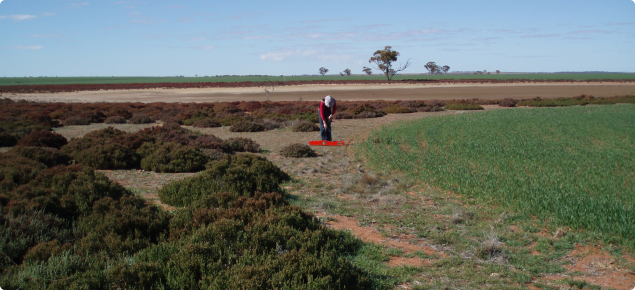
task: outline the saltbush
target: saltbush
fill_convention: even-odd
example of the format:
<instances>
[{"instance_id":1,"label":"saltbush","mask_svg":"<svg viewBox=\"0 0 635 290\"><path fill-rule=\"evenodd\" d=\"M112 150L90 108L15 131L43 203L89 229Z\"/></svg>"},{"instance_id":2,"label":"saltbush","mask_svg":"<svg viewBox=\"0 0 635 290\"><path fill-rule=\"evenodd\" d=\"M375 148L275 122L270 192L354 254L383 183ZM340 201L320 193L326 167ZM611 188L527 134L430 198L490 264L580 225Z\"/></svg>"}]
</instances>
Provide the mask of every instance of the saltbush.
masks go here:
<instances>
[{"instance_id":1,"label":"saltbush","mask_svg":"<svg viewBox=\"0 0 635 290\"><path fill-rule=\"evenodd\" d=\"M145 170L160 172L196 172L204 169L206 164L210 159L198 149L174 143L165 143L156 147L152 153L141 153L143 154L147 154L141 161L141 168Z\"/></svg>"},{"instance_id":2,"label":"saltbush","mask_svg":"<svg viewBox=\"0 0 635 290\"><path fill-rule=\"evenodd\" d=\"M281 123L275 120L271 119L263 119L259 121L260 124L264 126L266 130L274 130L279 128L282 126Z\"/></svg>"},{"instance_id":3,"label":"saltbush","mask_svg":"<svg viewBox=\"0 0 635 290\"><path fill-rule=\"evenodd\" d=\"M40 172L46 168L42 163L17 155L4 153L0 153L0 196L6 191L10 190L20 185L28 183L32 179Z\"/></svg>"},{"instance_id":4,"label":"saltbush","mask_svg":"<svg viewBox=\"0 0 635 290\"><path fill-rule=\"evenodd\" d=\"M80 116L72 116L63 120L62 123L63 124L66 126L81 125L88 125L91 123L89 118Z\"/></svg>"},{"instance_id":5,"label":"saltbush","mask_svg":"<svg viewBox=\"0 0 635 290\"><path fill-rule=\"evenodd\" d=\"M381 109L385 112L391 114L412 113L410 112L413 112L409 109L398 105L394 105Z\"/></svg>"},{"instance_id":6,"label":"saltbush","mask_svg":"<svg viewBox=\"0 0 635 290\"><path fill-rule=\"evenodd\" d=\"M202 119L197 121L193 123L193 127L200 128L208 128L221 127L222 125L218 122L212 119L208 118L204 119Z\"/></svg>"},{"instance_id":7,"label":"saltbush","mask_svg":"<svg viewBox=\"0 0 635 290\"><path fill-rule=\"evenodd\" d=\"M222 160L210 163L209 168L197 176L186 179L173 182L163 187L159 192L159 197L162 202L176 206L186 206L199 199L207 195L224 191L229 192L236 196L252 196L256 191L265 192L276 192L280 190L279 185L282 181L289 180L289 176L265 158L251 154L240 154L236 155L225 155Z\"/></svg>"},{"instance_id":8,"label":"saltbush","mask_svg":"<svg viewBox=\"0 0 635 290\"><path fill-rule=\"evenodd\" d=\"M509 98L504 98L498 105L501 107L516 107L516 106L518 102L517 100Z\"/></svg>"},{"instance_id":9,"label":"saltbush","mask_svg":"<svg viewBox=\"0 0 635 290\"><path fill-rule=\"evenodd\" d=\"M104 143L98 143L83 150L69 153L70 156L78 163L90 166L96 169L124 169L135 168L139 166L139 157L134 150L117 143L106 142Z\"/></svg>"},{"instance_id":10,"label":"saltbush","mask_svg":"<svg viewBox=\"0 0 635 290\"><path fill-rule=\"evenodd\" d=\"M228 153L232 151L231 145L226 142L220 138L213 135L199 135L192 141L188 144L189 146L201 149L212 149ZM237 151L242 151L240 150L234 150ZM241 150L244 151L246 150Z\"/></svg>"},{"instance_id":11,"label":"saltbush","mask_svg":"<svg viewBox=\"0 0 635 290\"><path fill-rule=\"evenodd\" d=\"M67 139L61 135L57 133L43 130L33 131L28 135L18 141L17 146L30 146L51 147L59 149L60 148L68 143Z\"/></svg>"},{"instance_id":12,"label":"saltbush","mask_svg":"<svg viewBox=\"0 0 635 290\"><path fill-rule=\"evenodd\" d=\"M124 124L128 121L125 118L125 117L117 115L118 116L115 116L107 117L104 121L105 124Z\"/></svg>"},{"instance_id":13,"label":"saltbush","mask_svg":"<svg viewBox=\"0 0 635 290\"><path fill-rule=\"evenodd\" d=\"M260 150L260 145L251 139L247 138L238 137L234 138L230 138L225 141L226 146L232 151L239 152L245 152L258 153Z\"/></svg>"},{"instance_id":14,"label":"saltbush","mask_svg":"<svg viewBox=\"0 0 635 290\"><path fill-rule=\"evenodd\" d=\"M294 144L288 145L281 149L280 153L282 156L289 157L313 157L317 156L316 152L309 146L305 144L296 143Z\"/></svg>"},{"instance_id":15,"label":"saltbush","mask_svg":"<svg viewBox=\"0 0 635 290\"><path fill-rule=\"evenodd\" d=\"M477 104L465 103L449 103L451 104L447 104L445 107L446 110L484 110L484 108Z\"/></svg>"},{"instance_id":16,"label":"saltbush","mask_svg":"<svg viewBox=\"0 0 635 290\"><path fill-rule=\"evenodd\" d=\"M230 127L230 131L233 132L258 132L265 131L265 127L262 125L257 123L251 122L237 122Z\"/></svg>"},{"instance_id":17,"label":"saltbush","mask_svg":"<svg viewBox=\"0 0 635 290\"><path fill-rule=\"evenodd\" d=\"M92 131L88 133L87 133L82 137L87 138L104 139L108 139L122 135L126 134L127 133L123 131L112 127L108 127L103 129Z\"/></svg>"},{"instance_id":18,"label":"saltbush","mask_svg":"<svg viewBox=\"0 0 635 290\"><path fill-rule=\"evenodd\" d=\"M11 147L16 145L18 141L18 140L15 136L10 134L6 132L0 132L0 147Z\"/></svg>"},{"instance_id":19,"label":"saltbush","mask_svg":"<svg viewBox=\"0 0 635 290\"><path fill-rule=\"evenodd\" d=\"M129 119L128 122L128 123L133 124L145 124L154 123L155 121L154 119L144 114L140 115L136 115Z\"/></svg>"},{"instance_id":20,"label":"saltbush","mask_svg":"<svg viewBox=\"0 0 635 290\"><path fill-rule=\"evenodd\" d=\"M67 165L72 158L68 155L55 148L48 147L26 146L17 146L8 151L9 155L10 154L21 156L44 164L48 167L53 167L59 165Z\"/></svg>"},{"instance_id":21,"label":"saltbush","mask_svg":"<svg viewBox=\"0 0 635 290\"><path fill-rule=\"evenodd\" d=\"M300 120L296 121L292 127L292 132L305 132L320 131L320 130L319 126L314 123L306 121L298 121Z\"/></svg>"}]
</instances>

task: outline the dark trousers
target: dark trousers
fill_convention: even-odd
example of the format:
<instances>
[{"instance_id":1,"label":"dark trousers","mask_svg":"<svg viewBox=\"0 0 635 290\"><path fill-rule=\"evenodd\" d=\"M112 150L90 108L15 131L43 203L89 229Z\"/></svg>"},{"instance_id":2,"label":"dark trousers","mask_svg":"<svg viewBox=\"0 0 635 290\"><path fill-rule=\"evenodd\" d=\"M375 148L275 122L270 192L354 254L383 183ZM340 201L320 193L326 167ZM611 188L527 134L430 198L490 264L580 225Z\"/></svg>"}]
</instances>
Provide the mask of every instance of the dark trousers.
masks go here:
<instances>
[{"instance_id":1,"label":"dark trousers","mask_svg":"<svg viewBox=\"0 0 635 290\"><path fill-rule=\"evenodd\" d=\"M331 125L331 121L327 119L326 121L328 125L328 129L324 127L324 123L322 119L322 117L320 113L320 110L318 110L318 113L321 138L323 140L332 141L332 135L331 131L332 129Z\"/></svg>"}]
</instances>

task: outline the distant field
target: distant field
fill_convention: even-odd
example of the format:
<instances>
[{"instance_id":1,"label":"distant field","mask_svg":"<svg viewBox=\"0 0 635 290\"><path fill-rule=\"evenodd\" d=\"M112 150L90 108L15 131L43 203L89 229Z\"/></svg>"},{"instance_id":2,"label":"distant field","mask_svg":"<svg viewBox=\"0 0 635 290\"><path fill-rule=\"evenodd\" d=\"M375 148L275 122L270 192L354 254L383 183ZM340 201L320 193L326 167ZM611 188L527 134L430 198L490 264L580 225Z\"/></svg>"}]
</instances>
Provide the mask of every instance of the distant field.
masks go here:
<instances>
[{"instance_id":1,"label":"distant field","mask_svg":"<svg viewBox=\"0 0 635 290\"><path fill-rule=\"evenodd\" d=\"M474 197L482 203L492 202L515 208L528 215L546 219L573 228L583 228L599 234L604 239L635 247L635 156L635 105L582 106L565 108L503 110L425 119L388 127L374 133L360 146L363 153L376 168L408 174L413 178L465 196Z\"/></svg>"},{"instance_id":2,"label":"distant field","mask_svg":"<svg viewBox=\"0 0 635 290\"><path fill-rule=\"evenodd\" d=\"M378 75L368 76L356 75L351 76L286 76L282 77L278 76L240 76L218 77L38 77L0 78L0 85L54 85L77 84L119 84L142 83L188 83L211 82L240 82L289 81L342 80L385 80L384 76ZM571 74L522 74L458 75L399 75L394 77L394 80L421 80L428 79L432 80L449 79L455 80L464 79L491 79L502 80L515 79L538 80L594 80L613 79L618 80L635 79L635 73L573 73Z\"/></svg>"}]
</instances>

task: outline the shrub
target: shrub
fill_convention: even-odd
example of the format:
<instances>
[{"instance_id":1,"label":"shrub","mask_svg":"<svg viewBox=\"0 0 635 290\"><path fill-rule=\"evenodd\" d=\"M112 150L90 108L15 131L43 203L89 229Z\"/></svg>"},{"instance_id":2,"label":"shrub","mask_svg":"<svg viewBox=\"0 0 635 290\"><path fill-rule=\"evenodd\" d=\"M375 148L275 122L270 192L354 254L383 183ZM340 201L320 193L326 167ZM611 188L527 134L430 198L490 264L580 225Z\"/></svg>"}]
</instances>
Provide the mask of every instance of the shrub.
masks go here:
<instances>
[{"instance_id":1,"label":"shrub","mask_svg":"<svg viewBox=\"0 0 635 290\"><path fill-rule=\"evenodd\" d=\"M179 127L180 128L176 130L172 129L163 130L159 130L160 134L156 137L156 141L158 142L175 143L183 145L187 145L191 142L198 138L198 136L186 130Z\"/></svg>"},{"instance_id":2,"label":"shrub","mask_svg":"<svg viewBox=\"0 0 635 290\"><path fill-rule=\"evenodd\" d=\"M193 127L202 128L206 128L221 127L222 125L218 122L212 119L208 118L204 119L202 119L197 121L193 123Z\"/></svg>"},{"instance_id":3,"label":"shrub","mask_svg":"<svg viewBox=\"0 0 635 290\"><path fill-rule=\"evenodd\" d=\"M162 202L176 206L186 206L199 199L211 194L226 191L231 193L235 196L252 196L256 191L265 192L275 192L279 191L279 184L283 181L288 180L290 177L271 162L262 157L251 154L240 154L235 156L229 155L224 156L222 160L215 162L209 164L209 168L202 173L194 177L173 182L163 187L159 192L159 197Z\"/></svg>"},{"instance_id":4,"label":"shrub","mask_svg":"<svg viewBox=\"0 0 635 290\"><path fill-rule=\"evenodd\" d=\"M127 133L123 131L112 127L108 127L103 129L92 131L88 133L83 136L85 138L104 139L108 139L122 135L126 134Z\"/></svg>"},{"instance_id":5,"label":"shrub","mask_svg":"<svg viewBox=\"0 0 635 290\"><path fill-rule=\"evenodd\" d=\"M320 130L319 126L314 123L305 121L296 121L292 127L292 132L305 132L320 131Z\"/></svg>"},{"instance_id":6,"label":"shrub","mask_svg":"<svg viewBox=\"0 0 635 290\"><path fill-rule=\"evenodd\" d=\"M280 152L281 155L287 157L313 157L317 156L316 152L308 146L309 145L296 143L287 146L283 148Z\"/></svg>"},{"instance_id":7,"label":"shrub","mask_svg":"<svg viewBox=\"0 0 635 290\"><path fill-rule=\"evenodd\" d=\"M11 154L0 153L0 197L2 192L10 190L20 185L28 183L32 179L40 172L46 168L42 163L24 157Z\"/></svg>"},{"instance_id":8,"label":"shrub","mask_svg":"<svg viewBox=\"0 0 635 290\"><path fill-rule=\"evenodd\" d=\"M130 133L117 136L110 138L109 142L119 144L132 150L137 150L143 143L148 142L152 142L154 139L146 135L141 134L137 133Z\"/></svg>"},{"instance_id":9,"label":"shrub","mask_svg":"<svg viewBox=\"0 0 635 290\"><path fill-rule=\"evenodd\" d=\"M157 172L196 172L204 169L206 163L210 160L198 149L174 143L166 143L159 146L150 154L141 160L141 168L145 170L149 170Z\"/></svg>"},{"instance_id":10,"label":"shrub","mask_svg":"<svg viewBox=\"0 0 635 290\"><path fill-rule=\"evenodd\" d=\"M265 130L264 126L260 124L252 122L239 122L234 124L230 127L230 131L233 132L260 132Z\"/></svg>"},{"instance_id":11,"label":"shrub","mask_svg":"<svg viewBox=\"0 0 635 290\"><path fill-rule=\"evenodd\" d=\"M6 132L0 132L0 147L11 147L16 145L18 141L18 140L15 136L10 134Z\"/></svg>"},{"instance_id":12,"label":"shrub","mask_svg":"<svg viewBox=\"0 0 635 290\"><path fill-rule=\"evenodd\" d=\"M412 112L410 109L397 105L394 105L384 108L383 109L384 112L391 114L409 113L413 113Z\"/></svg>"},{"instance_id":13,"label":"shrub","mask_svg":"<svg viewBox=\"0 0 635 290\"><path fill-rule=\"evenodd\" d=\"M51 147L59 149L60 148L68 143L67 139L61 135L57 133L43 130L33 131L28 135L18 141L17 145L22 146L30 146Z\"/></svg>"},{"instance_id":14,"label":"shrub","mask_svg":"<svg viewBox=\"0 0 635 290\"><path fill-rule=\"evenodd\" d=\"M232 114L217 114L217 116L213 119L216 121L220 123L221 125L226 126L231 126L236 123L241 122L253 122L254 120L255 119L251 116L243 113L236 113Z\"/></svg>"},{"instance_id":15,"label":"shrub","mask_svg":"<svg viewBox=\"0 0 635 290\"><path fill-rule=\"evenodd\" d=\"M148 116L144 114L140 115L136 115L129 119L128 122L128 123L133 124L143 124L154 123L155 121L155 120Z\"/></svg>"},{"instance_id":16,"label":"shrub","mask_svg":"<svg viewBox=\"0 0 635 290\"><path fill-rule=\"evenodd\" d=\"M499 104L500 107L515 107L517 105L518 101L510 98L504 98Z\"/></svg>"},{"instance_id":17,"label":"shrub","mask_svg":"<svg viewBox=\"0 0 635 290\"><path fill-rule=\"evenodd\" d=\"M68 164L71 159L71 157L55 148L47 147L25 146L17 146L8 151L8 153L15 155L21 156L44 164L48 167L53 167L59 165L64 165Z\"/></svg>"},{"instance_id":18,"label":"shrub","mask_svg":"<svg viewBox=\"0 0 635 290\"><path fill-rule=\"evenodd\" d=\"M231 152L232 150L230 145L221 139L213 135L201 135L189 143L189 146L201 149L212 149L224 152Z\"/></svg>"},{"instance_id":19,"label":"shrub","mask_svg":"<svg viewBox=\"0 0 635 290\"><path fill-rule=\"evenodd\" d=\"M269 119L263 119L259 121L260 124L264 126L266 130L274 130L279 128L282 126L281 123L275 120Z\"/></svg>"},{"instance_id":20,"label":"shrub","mask_svg":"<svg viewBox=\"0 0 635 290\"><path fill-rule=\"evenodd\" d=\"M260 151L260 145L251 139L247 138L238 137L236 138L230 138L226 140L226 143L230 150L238 152L249 152L256 153Z\"/></svg>"},{"instance_id":21,"label":"shrub","mask_svg":"<svg viewBox=\"0 0 635 290\"><path fill-rule=\"evenodd\" d=\"M104 123L109 124L124 124L127 122L125 118L122 116L113 116L106 118L104 121Z\"/></svg>"},{"instance_id":22,"label":"shrub","mask_svg":"<svg viewBox=\"0 0 635 290\"><path fill-rule=\"evenodd\" d=\"M90 123L90 119L86 117L80 116L72 116L63 120L62 123L63 124L66 126L81 125L89 125Z\"/></svg>"},{"instance_id":23,"label":"shrub","mask_svg":"<svg viewBox=\"0 0 635 290\"><path fill-rule=\"evenodd\" d=\"M465 103L450 103L452 104L447 104L445 107L446 110L484 110L484 108L477 104Z\"/></svg>"},{"instance_id":24,"label":"shrub","mask_svg":"<svg viewBox=\"0 0 635 290\"><path fill-rule=\"evenodd\" d=\"M120 144L107 142L102 144L98 143L84 150L68 154L77 162L97 169L124 169L135 168L139 166L139 157L133 149L124 146Z\"/></svg>"}]
</instances>

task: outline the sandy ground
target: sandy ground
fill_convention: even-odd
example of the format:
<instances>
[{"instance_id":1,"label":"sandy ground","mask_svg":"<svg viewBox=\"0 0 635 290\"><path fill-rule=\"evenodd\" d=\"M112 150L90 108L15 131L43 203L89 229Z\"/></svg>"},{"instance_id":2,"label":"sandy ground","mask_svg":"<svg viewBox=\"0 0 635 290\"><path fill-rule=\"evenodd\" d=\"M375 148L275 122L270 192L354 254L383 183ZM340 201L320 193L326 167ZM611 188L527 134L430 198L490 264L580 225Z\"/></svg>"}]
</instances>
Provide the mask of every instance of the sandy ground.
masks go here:
<instances>
[{"instance_id":1,"label":"sandy ground","mask_svg":"<svg viewBox=\"0 0 635 290\"><path fill-rule=\"evenodd\" d=\"M384 84L362 85L304 85L276 87L270 95L270 101L276 101L319 100L328 94L333 95L336 99L350 101L373 100L431 100L470 99L474 98L485 99L495 99L510 98L521 99L538 97L547 98L571 97L583 94L599 97L608 97L635 94L635 82L601 82L589 83L573 82L571 83L529 83L495 84L488 83L480 84ZM35 101L60 102L141 102L145 103L158 102L219 102L242 101L263 101L268 98L263 87L247 87L243 88L221 88L159 89L104 91L91 91L67 93L16 94L3 96L15 99L25 99Z\"/></svg>"}]
</instances>

